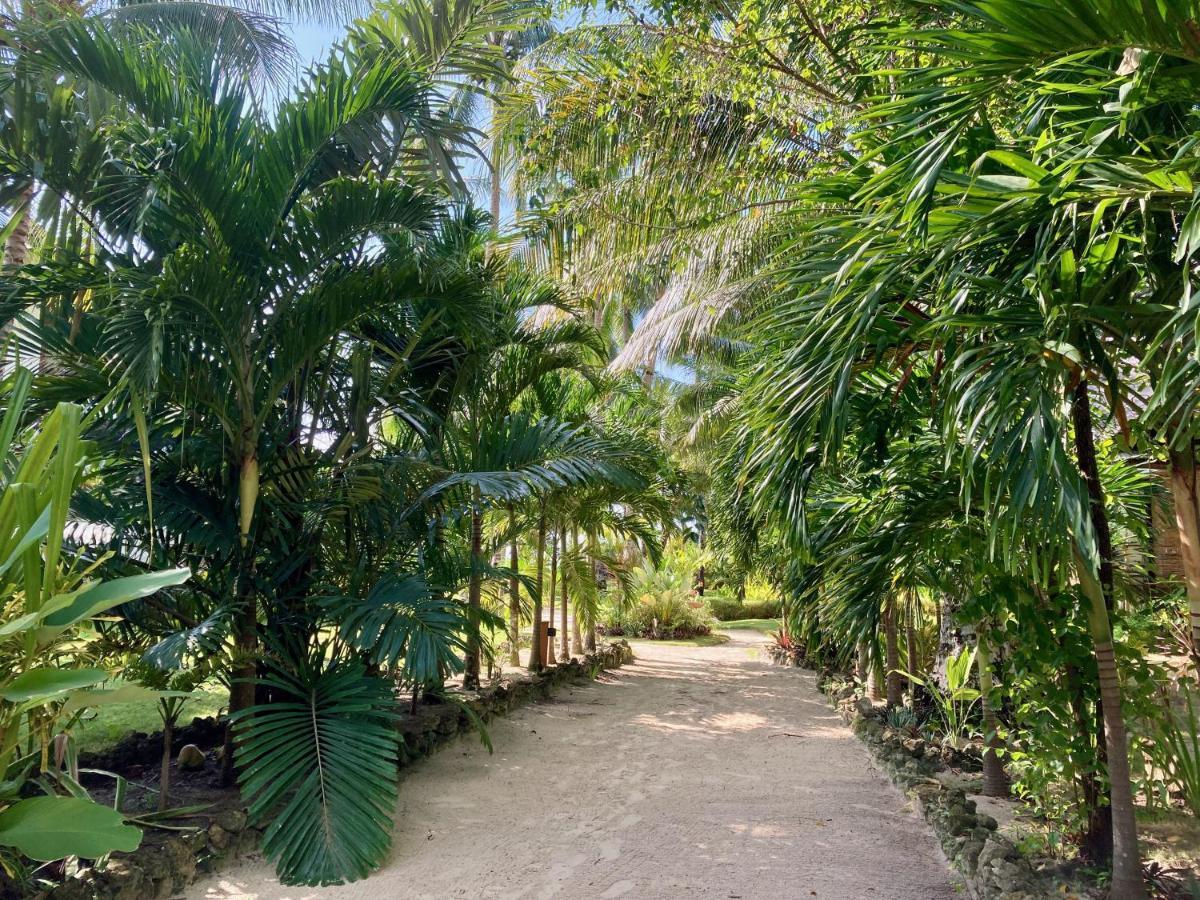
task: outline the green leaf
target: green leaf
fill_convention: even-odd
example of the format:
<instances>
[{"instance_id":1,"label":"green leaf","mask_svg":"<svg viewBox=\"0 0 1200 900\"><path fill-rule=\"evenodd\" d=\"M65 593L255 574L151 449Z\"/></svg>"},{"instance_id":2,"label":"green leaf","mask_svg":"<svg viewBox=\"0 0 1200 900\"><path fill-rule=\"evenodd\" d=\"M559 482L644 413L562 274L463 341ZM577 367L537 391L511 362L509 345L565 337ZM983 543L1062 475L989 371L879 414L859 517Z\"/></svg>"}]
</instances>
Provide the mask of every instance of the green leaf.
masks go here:
<instances>
[{"instance_id":1,"label":"green leaf","mask_svg":"<svg viewBox=\"0 0 1200 900\"><path fill-rule=\"evenodd\" d=\"M159 691L135 684L123 684L111 689L72 691L68 696L62 711L65 715L78 709L123 703L155 702L164 698L186 698L194 696L191 692L179 691Z\"/></svg>"},{"instance_id":2,"label":"green leaf","mask_svg":"<svg viewBox=\"0 0 1200 900\"><path fill-rule=\"evenodd\" d=\"M278 699L269 705L254 707L235 717L237 769L252 821L268 822L263 839L263 854L275 863L281 881L291 884L326 885L363 878L380 865L390 849L396 798L398 736L395 730L395 699L389 682L366 675L358 662L328 662L318 653L315 659L298 661L295 673L275 663L273 674L263 679Z\"/></svg>"},{"instance_id":3,"label":"green leaf","mask_svg":"<svg viewBox=\"0 0 1200 900\"><path fill-rule=\"evenodd\" d=\"M103 670L91 668L75 669L37 668L21 674L0 690L0 698L15 703L46 700L72 691L98 684L109 677L109 673Z\"/></svg>"},{"instance_id":4,"label":"green leaf","mask_svg":"<svg viewBox=\"0 0 1200 900\"><path fill-rule=\"evenodd\" d=\"M115 579L98 585L78 598L69 606L46 618L46 626L62 628L90 618L128 601L150 595L164 588L181 584L192 576L186 567Z\"/></svg>"},{"instance_id":5,"label":"green leaf","mask_svg":"<svg viewBox=\"0 0 1200 900\"><path fill-rule=\"evenodd\" d=\"M115 851L130 852L139 846L142 835L140 830L125 823L121 813L109 807L74 797L45 796L21 800L0 814L0 845L12 847L34 860L50 861L72 856L94 859Z\"/></svg>"}]
</instances>

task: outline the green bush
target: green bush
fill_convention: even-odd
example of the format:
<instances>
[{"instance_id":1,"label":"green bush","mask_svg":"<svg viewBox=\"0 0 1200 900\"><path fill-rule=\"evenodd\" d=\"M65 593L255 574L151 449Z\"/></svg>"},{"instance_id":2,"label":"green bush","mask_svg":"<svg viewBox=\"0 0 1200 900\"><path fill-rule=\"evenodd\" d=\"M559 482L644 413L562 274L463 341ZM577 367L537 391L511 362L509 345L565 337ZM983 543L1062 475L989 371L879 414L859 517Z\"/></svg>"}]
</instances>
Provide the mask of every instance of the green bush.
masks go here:
<instances>
[{"instance_id":1,"label":"green bush","mask_svg":"<svg viewBox=\"0 0 1200 900\"><path fill-rule=\"evenodd\" d=\"M735 598L722 594L715 593L704 596L715 618L720 621L731 621L743 619L765 619L780 618L782 605L779 599L771 599L740 602Z\"/></svg>"}]
</instances>

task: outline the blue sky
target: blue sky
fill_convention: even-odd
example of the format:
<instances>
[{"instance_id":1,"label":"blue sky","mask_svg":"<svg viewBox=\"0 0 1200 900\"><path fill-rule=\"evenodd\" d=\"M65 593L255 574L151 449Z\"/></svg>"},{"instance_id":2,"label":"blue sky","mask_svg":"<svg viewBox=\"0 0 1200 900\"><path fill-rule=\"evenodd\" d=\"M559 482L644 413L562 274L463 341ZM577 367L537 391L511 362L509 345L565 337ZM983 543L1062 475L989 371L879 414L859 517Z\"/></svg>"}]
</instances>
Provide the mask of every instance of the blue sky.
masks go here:
<instances>
[{"instance_id":1,"label":"blue sky","mask_svg":"<svg viewBox=\"0 0 1200 900\"><path fill-rule=\"evenodd\" d=\"M297 48L300 61L301 70L310 63L325 56L332 45L343 34L344 28L320 25L293 23L288 27Z\"/></svg>"}]
</instances>

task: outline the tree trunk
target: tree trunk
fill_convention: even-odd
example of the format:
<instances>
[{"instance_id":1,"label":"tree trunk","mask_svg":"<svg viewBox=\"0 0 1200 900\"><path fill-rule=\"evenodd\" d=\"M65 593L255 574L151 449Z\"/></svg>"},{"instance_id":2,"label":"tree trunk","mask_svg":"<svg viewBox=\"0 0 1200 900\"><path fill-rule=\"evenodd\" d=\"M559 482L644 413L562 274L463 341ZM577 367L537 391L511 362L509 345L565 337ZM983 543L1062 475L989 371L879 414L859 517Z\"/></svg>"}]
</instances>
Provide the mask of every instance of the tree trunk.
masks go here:
<instances>
[{"instance_id":1,"label":"tree trunk","mask_svg":"<svg viewBox=\"0 0 1200 900\"><path fill-rule=\"evenodd\" d=\"M921 675L917 646L916 619L917 607L919 603L918 595L914 592L909 596L909 602L906 612L906 671L915 676ZM915 682L910 681L909 686L911 699L915 702Z\"/></svg>"},{"instance_id":2,"label":"tree trunk","mask_svg":"<svg viewBox=\"0 0 1200 900\"><path fill-rule=\"evenodd\" d=\"M252 451L244 455L239 474L239 544L238 607L235 618L235 651L237 663L232 667L229 697L229 716L254 706L256 689L255 680L257 673L255 659L258 649L258 612L253 583L253 560L250 536L259 490L259 468L256 454ZM222 786L230 787L235 783L234 754L232 728L227 724L224 740L221 779Z\"/></svg>"},{"instance_id":3,"label":"tree trunk","mask_svg":"<svg viewBox=\"0 0 1200 900\"><path fill-rule=\"evenodd\" d=\"M983 758L983 795L994 797L1007 797L1009 792L1008 780L1004 769L1003 762L996 750L1003 749L1003 744L998 734L998 720L992 696L993 687L991 651L985 631L980 629L978 633L977 646L977 659L979 675L985 746Z\"/></svg>"},{"instance_id":4,"label":"tree trunk","mask_svg":"<svg viewBox=\"0 0 1200 900\"><path fill-rule=\"evenodd\" d=\"M1104 736L1097 741L1098 761L1107 765L1112 827L1112 896L1140 900L1146 896L1142 875L1129 766L1128 745L1121 700L1121 690L1112 639L1110 613L1113 603L1113 566L1111 538L1095 450L1090 401L1086 382L1081 380L1075 389L1072 401L1073 430L1078 463L1089 492L1089 511L1099 559L1096 570L1086 558L1081 541L1077 538L1075 552L1077 573L1088 602L1089 627L1098 668L1100 701L1096 734Z\"/></svg>"},{"instance_id":5,"label":"tree trunk","mask_svg":"<svg viewBox=\"0 0 1200 900\"><path fill-rule=\"evenodd\" d=\"M886 687L886 701L889 708L903 705L903 686L899 668L899 653L896 614L895 592L889 592L884 611L886 667L885 679Z\"/></svg>"},{"instance_id":6,"label":"tree trunk","mask_svg":"<svg viewBox=\"0 0 1200 900\"><path fill-rule=\"evenodd\" d=\"M547 626L550 627L554 626L559 544L556 533L550 536L551 550L551 555L549 585L550 589ZM554 641L551 637L547 642L547 654L546 665L553 665L557 664Z\"/></svg>"},{"instance_id":7,"label":"tree trunk","mask_svg":"<svg viewBox=\"0 0 1200 900\"><path fill-rule=\"evenodd\" d=\"M471 536L471 568L468 592L468 600L469 614L473 620L468 635L465 671L463 685L467 690L478 690L480 683L480 671L481 653L479 628L480 624L482 553L482 514L478 506L480 499L477 488L474 494L470 518Z\"/></svg>"},{"instance_id":8,"label":"tree trunk","mask_svg":"<svg viewBox=\"0 0 1200 900\"><path fill-rule=\"evenodd\" d=\"M546 518L543 504L541 514L539 518L536 557L536 574L535 579L536 589L533 601L533 612L534 634L530 649L528 669L535 672L542 668L544 663L541 657L541 649L540 642L537 638L537 624L542 618L542 598L546 529Z\"/></svg>"},{"instance_id":9,"label":"tree trunk","mask_svg":"<svg viewBox=\"0 0 1200 900\"><path fill-rule=\"evenodd\" d=\"M1127 736L1122 712L1121 689L1112 639L1111 627L1103 590L1093 568L1077 547L1075 551L1078 576L1088 602L1089 626L1099 673L1100 691L1105 727L1113 834L1111 896L1129 900L1144 900L1147 896L1142 876L1130 775Z\"/></svg>"},{"instance_id":10,"label":"tree trunk","mask_svg":"<svg viewBox=\"0 0 1200 900\"><path fill-rule=\"evenodd\" d=\"M1089 517L1095 537L1099 559L1098 578L1107 618L1114 608L1114 573L1111 535L1094 442L1094 425L1087 382L1081 379L1072 392L1071 414L1077 462L1089 494ZM1097 779L1096 800L1100 807L1094 815L1088 810L1089 832L1081 837L1081 846L1100 847L1093 864L1102 865L1112 862L1109 851L1115 841L1112 803L1108 787ZM1105 705L1106 701L1102 690L1095 706L1092 730L1095 735L1096 760L1098 768L1103 771L1108 769L1108 746Z\"/></svg>"},{"instance_id":11,"label":"tree trunk","mask_svg":"<svg viewBox=\"0 0 1200 900\"><path fill-rule=\"evenodd\" d=\"M510 577L509 620L510 665L517 668L520 664L519 651L520 629L520 604L518 571L519 565L519 550L516 529L516 516L513 504L509 504L509 521L512 534L512 541L510 545L510 568L513 572Z\"/></svg>"},{"instance_id":12,"label":"tree trunk","mask_svg":"<svg viewBox=\"0 0 1200 900\"><path fill-rule=\"evenodd\" d=\"M588 538L592 585L598 591L598 562L596 556L597 543L594 533L589 533ZM586 650L593 653L597 648L597 625L594 614L589 612L587 625Z\"/></svg>"},{"instance_id":13,"label":"tree trunk","mask_svg":"<svg viewBox=\"0 0 1200 900\"><path fill-rule=\"evenodd\" d=\"M160 771L160 785L158 803L158 809L161 813L169 808L169 799L172 753L173 729L173 717L163 716L162 753Z\"/></svg>"},{"instance_id":14,"label":"tree trunk","mask_svg":"<svg viewBox=\"0 0 1200 900\"><path fill-rule=\"evenodd\" d=\"M568 610L568 559L567 534L565 526L561 532L562 554L561 579L562 585L560 617L560 659L564 662L569 661Z\"/></svg>"},{"instance_id":15,"label":"tree trunk","mask_svg":"<svg viewBox=\"0 0 1200 900\"><path fill-rule=\"evenodd\" d=\"M1085 760L1074 759L1083 806L1087 814L1087 823L1080 839L1080 856L1090 864L1100 869L1109 869L1111 865L1112 843L1112 817L1106 794L1100 784L1097 766L1093 764L1091 755ZM1073 719L1080 734L1095 734L1095 722L1085 688L1084 676L1075 665L1066 665L1063 674ZM1098 740L1104 739L1102 730Z\"/></svg>"},{"instance_id":16,"label":"tree trunk","mask_svg":"<svg viewBox=\"0 0 1200 900\"><path fill-rule=\"evenodd\" d=\"M492 228L499 235L500 225L502 186L500 150L498 143L494 138L495 131L493 127L493 139L490 157L491 169L490 200L489 209L492 221ZM499 106L499 100L492 100L492 121L494 126Z\"/></svg>"},{"instance_id":17,"label":"tree trunk","mask_svg":"<svg viewBox=\"0 0 1200 900\"><path fill-rule=\"evenodd\" d=\"M1170 452L1171 486L1181 550L1181 561L1189 610L1190 650L1196 677L1200 680L1200 496L1197 491L1197 469L1194 443L1189 442L1187 449Z\"/></svg>"},{"instance_id":18,"label":"tree trunk","mask_svg":"<svg viewBox=\"0 0 1200 900\"><path fill-rule=\"evenodd\" d=\"M855 674L857 679L866 687L870 677L870 666L868 642L865 640L860 640L857 645L855 664Z\"/></svg>"}]
</instances>

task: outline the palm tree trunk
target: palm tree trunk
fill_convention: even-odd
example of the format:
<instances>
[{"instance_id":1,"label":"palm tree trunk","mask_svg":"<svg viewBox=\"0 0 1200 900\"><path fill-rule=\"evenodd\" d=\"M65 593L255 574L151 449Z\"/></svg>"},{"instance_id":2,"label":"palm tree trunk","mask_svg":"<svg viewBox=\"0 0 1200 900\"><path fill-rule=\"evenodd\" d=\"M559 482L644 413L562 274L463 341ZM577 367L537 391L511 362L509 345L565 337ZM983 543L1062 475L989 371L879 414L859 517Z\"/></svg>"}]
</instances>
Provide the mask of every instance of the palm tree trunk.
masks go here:
<instances>
[{"instance_id":1,"label":"palm tree trunk","mask_svg":"<svg viewBox=\"0 0 1200 900\"><path fill-rule=\"evenodd\" d=\"M1114 573L1111 534L1094 442L1094 424L1087 382L1081 378L1072 391L1071 412L1077 462L1089 494L1089 516L1095 536L1099 559L1098 578L1106 612L1110 616L1114 606ZM1081 846L1094 848L1093 865L1104 866L1112 862L1111 849L1114 844L1113 808L1109 788L1098 778L1095 791L1096 811L1088 810L1088 830L1081 839ZM1102 690L1093 710L1092 732L1095 738L1096 767L1104 772L1108 767L1108 746L1104 697Z\"/></svg>"},{"instance_id":2,"label":"palm tree trunk","mask_svg":"<svg viewBox=\"0 0 1200 900\"><path fill-rule=\"evenodd\" d=\"M903 705L903 686L899 670L899 653L896 615L895 592L889 592L884 612L886 667L885 679L886 685L886 701L889 708Z\"/></svg>"},{"instance_id":3,"label":"palm tree trunk","mask_svg":"<svg viewBox=\"0 0 1200 900\"><path fill-rule=\"evenodd\" d=\"M560 658L565 663L569 658L568 613L568 564L567 531L565 527L561 531L562 554L561 579L562 585L560 619Z\"/></svg>"},{"instance_id":4,"label":"palm tree trunk","mask_svg":"<svg viewBox=\"0 0 1200 900\"><path fill-rule=\"evenodd\" d=\"M1100 696L1103 707L1113 828L1111 896L1131 900L1143 900L1147 896L1143 882L1130 774L1127 735L1122 713L1121 690L1112 637L1110 621L1103 591L1095 571L1077 548L1075 552L1078 578L1088 601L1089 629L1092 637L1099 675Z\"/></svg>"},{"instance_id":5,"label":"palm tree trunk","mask_svg":"<svg viewBox=\"0 0 1200 900\"><path fill-rule=\"evenodd\" d=\"M491 168L490 199L489 209L492 221L492 229L499 234L500 224L502 187L500 150L498 142L493 138L490 157ZM499 108L499 100L492 100L492 120L494 126ZM493 136L496 130L493 128Z\"/></svg>"},{"instance_id":6,"label":"palm tree trunk","mask_svg":"<svg viewBox=\"0 0 1200 900\"><path fill-rule=\"evenodd\" d=\"M543 503L539 519L536 556L536 589L533 601L533 613L534 633L530 651L528 669L535 672L542 668L544 663L541 657L541 648L537 633L537 628L542 616L542 598L546 529L545 507Z\"/></svg>"},{"instance_id":7,"label":"palm tree trunk","mask_svg":"<svg viewBox=\"0 0 1200 900\"><path fill-rule=\"evenodd\" d=\"M471 570L468 591L468 608L472 621L468 635L467 651L463 685L467 690L477 690L480 684L480 665L481 659L480 636L478 630L480 621L479 614L481 602L482 544L482 514L478 506L480 499L478 489L475 489L470 519L471 535Z\"/></svg>"},{"instance_id":8,"label":"palm tree trunk","mask_svg":"<svg viewBox=\"0 0 1200 900\"><path fill-rule=\"evenodd\" d=\"M1000 797L1007 797L1009 792L1008 781L1001 758L997 752L1003 745L998 734L998 719L992 697L993 685L991 652L985 629L979 629L977 641L977 652L985 746L983 758L983 792L985 796Z\"/></svg>"},{"instance_id":9,"label":"palm tree trunk","mask_svg":"<svg viewBox=\"0 0 1200 900\"><path fill-rule=\"evenodd\" d=\"M548 626L553 626L554 622L558 563L558 542L556 533L550 536L551 550L551 555L549 585L550 589L548 615ZM546 665L555 665L557 661L553 639L548 639Z\"/></svg>"},{"instance_id":10,"label":"palm tree trunk","mask_svg":"<svg viewBox=\"0 0 1200 900\"><path fill-rule=\"evenodd\" d=\"M169 808L169 799L174 716L163 715L162 752L160 767L160 783L158 803L158 809L161 813Z\"/></svg>"},{"instance_id":11,"label":"palm tree trunk","mask_svg":"<svg viewBox=\"0 0 1200 900\"><path fill-rule=\"evenodd\" d=\"M915 676L921 674L917 648L916 619L919 600L918 596L915 591L910 594L908 607L906 611L906 671ZM910 695L915 702L915 682L909 682Z\"/></svg>"},{"instance_id":12,"label":"palm tree trunk","mask_svg":"<svg viewBox=\"0 0 1200 900\"><path fill-rule=\"evenodd\" d=\"M237 663L232 669L229 696L229 716L254 706L256 693L255 678L257 673L255 659L258 648L258 611L253 585L253 557L250 545L250 536L259 490L259 467L256 453L252 450L244 454L239 473L239 529L240 571L238 577L238 608L235 619L235 648ZM221 780L223 786L232 786L235 780L232 729L227 725L224 741Z\"/></svg>"},{"instance_id":13,"label":"palm tree trunk","mask_svg":"<svg viewBox=\"0 0 1200 900\"><path fill-rule=\"evenodd\" d=\"M1120 682L1112 639L1110 612L1113 605L1113 557L1110 532L1095 450L1092 415L1086 381L1081 380L1075 387L1072 399L1073 430L1078 465L1089 492L1089 512L1096 543L1098 567L1094 568L1086 557L1080 541L1076 539L1075 551L1077 574L1088 603L1089 626L1098 668L1100 698L1097 728L1098 761L1107 766L1112 827L1112 896L1140 900L1146 896L1142 875L1130 774L1127 736L1123 717Z\"/></svg>"},{"instance_id":14,"label":"palm tree trunk","mask_svg":"<svg viewBox=\"0 0 1200 900\"><path fill-rule=\"evenodd\" d=\"M572 653L581 657L584 651L581 625L582 609L587 603L578 604L572 620ZM573 539L577 549L580 545L577 528L573 530ZM591 563L592 579L593 586L595 582L595 567L594 559ZM591 595L590 589L584 597Z\"/></svg>"},{"instance_id":15,"label":"palm tree trunk","mask_svg":"<svg viewBox=\"0 0 1200 900\"><path fill-rule=\"evenodd\" d=\"M1200 680L1200 495L1198 491L1197 467L1194 443L1190 442L1185 450L1170 451L1171 486L1181 550L1181 560L1189 608L1190 632L1190 650L1196 677Z\"/></svg>"},{"instance_id":16,"label":"palm tree trunk","mask_svg":"<svg viewBox=\"0 0 1200 900\"><path fill-rule=\"evenodd\" d=\"M866 686L870 677L870 668L868 644L866 640L860 640L857 645L855 663L855 674L857 679L865 686Z\"/></svg>"},{"instance_id":17,"label":"palm tree trunk","mask_svg":"<svg viewBox=\"0 0 1200 900\"><path fill-rule=\"evenodd\" d=\"M588 539L592 584L597 591L599 590L598 584L599 566L597 557L598 543L595 532L589 532ZM586 639L586 650L593 653L597 648L597 625L595 611L591 610L588 615Z\"/></svg>"},{"instance_id":18,"label":"palm tree trunk","mask_svg":"<svg viewBox=\"0 0 1200 900\"><path fill-rule=\"evenodd\" d=\"M510 577L509 620L510 662L513 667L519 667L520 611L519 582L518 574L519 562L519 550L516 531L516 515L514 505L509 503L509 520L512 539L510 546L510 568L513 573Z\"/></svg>"}]
</instances>

